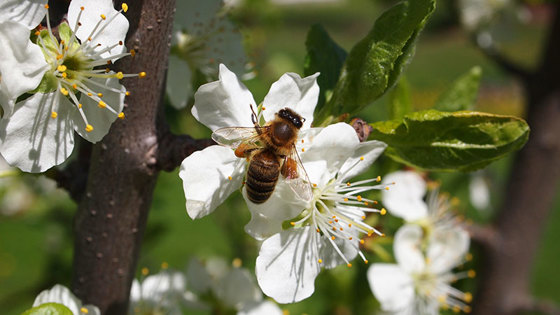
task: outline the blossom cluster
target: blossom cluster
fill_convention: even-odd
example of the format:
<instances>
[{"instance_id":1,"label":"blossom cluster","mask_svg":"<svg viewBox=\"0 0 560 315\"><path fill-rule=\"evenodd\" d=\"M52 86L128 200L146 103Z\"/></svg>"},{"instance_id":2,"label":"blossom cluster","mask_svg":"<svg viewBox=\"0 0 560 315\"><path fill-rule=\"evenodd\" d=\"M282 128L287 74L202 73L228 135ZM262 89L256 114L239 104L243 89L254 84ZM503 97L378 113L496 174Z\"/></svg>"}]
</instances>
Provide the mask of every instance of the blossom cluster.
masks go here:
<instances>
[{"instance_id":1,"label":"blossom cluster","mask_svg":"<svg viewBox=\"0 0 560 315\"><path fill-rule=\"evenodd\" d=\"M111 70L112 63L123 57L135 54L134 50L127 52L123 43L130 24L123 14L129 7L123 2L121 10L115 10L112 0L98 1L94 4L85 0L74 0L69 4L67 19L55 28L50 24L48 3L44 1L11 1L0 8L0 103L3 113L0 123L0 152L9 164L29 172L42 172L65 161L74 149L74 131L89 142L99 142L108 132L111 125L117 118L124 119L124 97L129 94L119 80L131 76L145 77L145 73L125 74ZM38 24L44 19L47 27Z\"/></svg>"}]
</instances>

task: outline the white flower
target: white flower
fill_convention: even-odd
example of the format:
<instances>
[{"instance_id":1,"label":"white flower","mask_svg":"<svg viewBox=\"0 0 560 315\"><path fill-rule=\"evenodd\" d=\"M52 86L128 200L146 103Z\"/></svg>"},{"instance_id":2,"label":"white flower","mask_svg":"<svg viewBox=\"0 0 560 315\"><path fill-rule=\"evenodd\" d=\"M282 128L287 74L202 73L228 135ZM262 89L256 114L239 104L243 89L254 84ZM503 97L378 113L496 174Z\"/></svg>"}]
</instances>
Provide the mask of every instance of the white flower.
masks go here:
<instances>
[{"instance_id":1,"label":"white flower","mask_svg":"<svg viewBox=\"0 0 560 315\"><path fill-rule=\"evenodd\" d=\"M469 242L468 234L454 233L448 234L446 238L430 240L426 245L422 227L412 224L407 224L397 231L394 242L394 251L397 264L375 263L368 271L368 279L372 292L381 304L381 309L392 314L410 315L423 314L439 314L439 308L450 308L457 312L462 311L469 312L471 308L467 305L472 299L472 294L464 293L452 287L452 283L459 279L474 276L473 271L453 273L452 269L464 262L464 256L468 250Z\"/></svg>"},{"instance_id":2,"label":"white flower","mask_svg":"<svg viewBox=\"0 0 560 315\"><path fill-rule=\"evenodd\" d=\"M120 13L127 10L127 5L123 3L123 10L116 11L111 0L98 1L94 5L85 0L72 0L68 12L68 24L64 22L58 26L59 39L54 36L49 22L47 5L29 7L34 15L41 10L43 16L47 15L47 29L35 32L35 43L30 41L28 26L8 21L0 23L0 71L2 75L0 98L5 113L0 125L0 151L9 163L25 171L41 172L66 160L71 153L74 145L74 130L87 140L94 143L101 140L108 131L113 121L124 116L122 112L126 90L118 81L124 77L138 75L106 70L107 65L118 59L135 52L126 53L123 42L128 29L128 20ZM141 72L140 77L146 76Z\"/></svg>"},{"instance_id":3,"label":"white flower","mask_svg":"<svg viewBox=\"0 0 560 315\"><path fill-rule=\"evenodd\" d=\"M469 198L471 203L477 210L481 211L488 210L490 205L490 194L489 185L482 171L478 171L471 174L469 184Z\"/></svg>"},{"instance_id":4,"label":"white flower","mask_svg":"<svg viewBox=\"0 0 560 315\"><path fill-rule=\"evenodd\" d=\"M92 315L101 315L100 310L96 306L90 305L82 305L82 303L69 289L64 286L57 284L52 289L43 291L37 296L33 304L33 307L36 307L46 303L56 303L61 304L65 306L75 315L81 315L85 314Z\"/></svg>"},{"instance_id":5,"label":"white flower","mask_svg":"<svg viewBox=\"0 0 560 315\"><path fill-rule=\"evenodd\" d=\"M179 272L165 270L153 275L147 276L141 283L135 279L132 284L130 298L129 314L159 314L178 315L183 314L181 308L184 298L183 296L186 291L187 282L185 276Z\"/></svg>"},{"instance_id":6,"label":"white flower","mask_svg":"<svg viewBox=\"0 0 560 315\"><path fill-rule=\"evenodd\" d=\"M232 149L221 146L211 146L203 150L193 153L182 162L181 169L179 174L182 179L186 200L186 208L190 217L194 219L208 215L232 193L241 187L246 170L247 164L246 160L236 157ZM220 65L219 80L201 86L195 94L195 103L192 109L192 113L195 118L213 131L223 127L253 127L250 105L257 105L251 93L225 65ZM313 112L317 102L319 90L316 80L318 74L302 78L293 73L287 73L271 86L270 90L263 100L260 115L267 121L271 120L280 109L289 107L306 119L300 133L309 128L313 119Z\"/></svg>"},{"instance_id":7,"label":"white flower","mask_svg":"<svg viewBox=\"0 0 560 315\"><path fill-rule=\"evenodd\" d=\"M47 0L3 0L0 6L0 23L7 21L17 22L30 30L36 27L41 22L45 15L44 10L44 6L47 2Z\"/></svg>"},{"instance_id":8,"label":"white flower","mask_svg":"<svg viewBox=\"0 0 560 315\"><path fill-rule=\"evenodd\" d=\"M475 31L491 22L492 18L502 9L511 4L511 0L458 0L461 23L470 31Z\"/></svg>"},{"instance_id":9,"label":"white flower","mask_svg":"<svg viewBox=\"0 0 560 315\"><path fill-rule=\"evenodd\" d=\"M353 182L349 180L359 174L365 172L386 147L384 143L376 141L360 142L353 128L347 124L339 123L319 130L308 143L301 155L302 162L313 185L313 199L306 203L296 200L296 194L274 194L271 199L260 205L247 203L252 213L252 220L246 227L246 231L258 239L266 238L262 244L256 264L257 280L264 293L280 303L293 303L309 297L314 292L314 281L322 267L330 269L342 264L351 265L350 261L359 255L367 264L367 260L359 248L361 234L383 234L363 222L366 212L380 212L384 214L386 210L373 208L376 202L360 195L368 191L385 187L378 184L380 177ZM290 219L290 224L285 228L282 223ZM268 222L265 226L260 222Z\"/></svg>"},{"instance_id":10,"label":"white flower","mask_svg":"<svg viewBox=\"0 0 560 315\"><path fill-rule=\"evenodd\" d=\"M244 74L247 61L243 46L241 33L237 30L223 10L223 0L208 0L204 1L192 0L177 0L176 5L176 11L174 21L174 38L170 56L167 78L167 91L173 106L178 109L184 108L192 94L193 82L207 82L218 79L218 65L222 63L238 75Z\"/></svg>"}]
</instances>

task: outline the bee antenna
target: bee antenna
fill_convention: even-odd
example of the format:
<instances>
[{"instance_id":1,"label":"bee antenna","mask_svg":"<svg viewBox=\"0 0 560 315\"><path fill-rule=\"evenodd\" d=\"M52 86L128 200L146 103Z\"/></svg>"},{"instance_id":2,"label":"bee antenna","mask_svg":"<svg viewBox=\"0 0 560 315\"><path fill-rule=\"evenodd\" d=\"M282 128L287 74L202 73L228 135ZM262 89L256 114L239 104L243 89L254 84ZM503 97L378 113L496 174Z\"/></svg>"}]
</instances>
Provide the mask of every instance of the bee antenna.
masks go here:
<instances>
[{"instance_id":1,"label":"bee antenna","mask_svg":"<svg viewBox=\"0 0 560 315\"><path fill-rule=\"evenodd\" d=\"M252 104L250 104L250 109L251 107L252 114L251 118L254 125L255 124L256 126L257 122L257 116L255 112Z\"/></svg>"}]
</instances>

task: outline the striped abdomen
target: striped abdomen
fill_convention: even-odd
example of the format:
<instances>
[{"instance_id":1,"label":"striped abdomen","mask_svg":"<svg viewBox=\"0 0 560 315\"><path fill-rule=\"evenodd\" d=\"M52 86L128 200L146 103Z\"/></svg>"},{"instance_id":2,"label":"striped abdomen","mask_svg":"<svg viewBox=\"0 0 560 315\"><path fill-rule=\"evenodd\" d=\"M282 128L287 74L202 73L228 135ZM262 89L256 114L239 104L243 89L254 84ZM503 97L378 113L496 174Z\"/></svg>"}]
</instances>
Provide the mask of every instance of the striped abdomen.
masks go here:
<instances>
[{"instance_id":1,"label":"striped abdomen","mask_svg":"<svg viewBox=\"0 0 560 315\"><path fill-rule=\"evenodd\" d=\"M267 150L259 150L252 158L249 164L246 179L246 189L249 200L257 204L263 203L268 200L274 190L280 171L280 164L278 159L275 154Z\"/></svg>"}]
</instances>

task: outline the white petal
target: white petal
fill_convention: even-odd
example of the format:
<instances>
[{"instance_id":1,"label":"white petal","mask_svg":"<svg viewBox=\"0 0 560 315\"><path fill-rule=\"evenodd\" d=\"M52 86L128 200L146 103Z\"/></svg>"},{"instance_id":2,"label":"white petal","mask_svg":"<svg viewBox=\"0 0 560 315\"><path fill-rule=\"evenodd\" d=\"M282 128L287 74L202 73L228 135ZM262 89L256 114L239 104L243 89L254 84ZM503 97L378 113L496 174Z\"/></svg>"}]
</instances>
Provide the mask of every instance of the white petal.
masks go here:
<instances>
[{"instance_id":1,"label":"white petal","mask_svg":"<svg viewBox=\"0 0 560 315\"><path fill-rule=\"evenodd\" d=\"M449 228L436 228L433 231L431 235L427 252L427 256L429 260L429 269L435 273L442 273L450 270L462 262L465 255L469 249L470 241L469 234L463 229L459 227Z\"/></svg>"},{"instance_id":2,"label":"white petal","mask_svg":"<svg viewBox=\"0 0 560 315\"><path fill-rule=\"evenodd\" d=\"M277 81L273 83L268 93L264 98L263 105L266 109L263 114L266 121L272 120L276 112L285 107L289 107L301 116L306 119L302 129L306 129L310 127L313 120L313 113L317 104L319 92L319 87L316 80L319 73L303 78L294 73L286 73Z\"/></svg>"},{"instance_id":3,"label":"white petal","mask_svg":"<svg viewBox=\"0 0 560 315\"><path fill-rule=\"evenodd\" d=\"M321 245L320 249L319 256L323 261L321 266L327 269L331 269L336 267L342 264L346 264L346 262L340 255L336 250L330 241L323 235L320 242ZM353 240L351 241L347 239L340 238L336 238L334 242L337 247L348 261L352 261L358 254L358 235L352 231L350 231L353 236Z\"/></svg>"},{"instance_id":4,"label":"white petal","mask_svg":"<svg viewBox=\"0 0 560 315\"><path fill-rule=\"evenodd\" d=\"M183 186L185 194L187 211L190 217L194 219L203 217L211 213L217 207L224 202L227 197L241 186L245 170L245 160L236 157L231 149L221 146L215 145L204 149L205 150L195 152L189 156L182 162L179 175L183 180Z\"/></svg>"},{"instance_id":5,"label":"white petal","mask_svg":"<svg viewBox=\"0 0 560 315\"><path fill-rule=\"evenodd\" d=\"M212 285L212 280L211 276L208 272L203 262L196 258L191 259L187 268L187 278L189 281L189 289L200 295L205 293L209 290Z\"/></svg>"},{"instance_id":6,"label":"white petal","mask_svg":"<svg viewBox=\"0 0 560 315\"><path fill-rule=\"evenodd\" d=\"M329 180L333 178L335 174L339 171L344 162L352 155L359 144L359 140L354 130L350 125L343 123L338 123L324 128L314 137L312 142L308 149L300 155L305 168L311 181L320 187L324 184L325 180Z\"/></svg>"},{"instance_id":7,"label":"white petal","mask_svg":"<svg viewBox=\"0 0 560 315\"><path fill-rule=\"evenodd\" d=\"M415 172L411 171L397 171L386 176L383 180L383 184L390 184L394 182L394 185L390 185L388 190L382 190L382 199L385 206L392 215L402 218L409 222L422 219L426 217L428 213L427 206L423 199L426 192L426 184L422 177Z\"/></svg>"},{"instance_id":8,"label":"white petal","mask_svg":"<svg viewBox=\"0 0 560 315\"><path fill-rule=\"evenodd\" d=\"M215 292L218 298L227 306L234 308L239 308L244 305L251 302L257 302L262 300L262 294L260 290L257 286L252 276L247 269L241 268L233 268L220 282L215 288Z\"/></svg>"},{"instance_id":9,"label":"white petal","mask_svg":"<svg viewBox=\"0 0 560 315\"><path fill-rule=\"evenodd\" d=\"M187 106L188 99L192 94L192 72L186 62L174 55L169 55L169 64L166 83L167 84L166 89L172 106L177 109L181 109Z\"/></svg>"},{"instance_id":10,"label":"white petal","mask_svg":"<svg viewBox=\"0 0 560 315\"><path fill-rule=\"evenodd\" d=\"M377 300L380 302L381 306L384 311L390 311L394 312L404 310L410 307L414 301L414 291L413 280L408 273L401 269L398 265L392 264L375 263L368 271L367 276L370 287Z\"/></svg>"},{"instance_id":11,"label":"white petal","mask_svg":"<svg viewBox=\"0 0 560 315\"><path fill-rule=\"evenodd\" d=\"M74 127L71 117L72 106L68 100L59 93L54 92L47 94L37 93L16 104L14 111L11 116L4 118L0 121L0 152L10 164L28 172L42 172L65 161L71 155L74 145ZM53 111L58 113L57 119L50 116Z\"/></svg>"},{"instance_id":12,"label":"white petal","mask_svg":"<svg viewBox=\"0 0 560 315\"><path fill-rule=\"evenodd\" d=\"M490 202L490 193L489 186L482 173L475 172L471 176L469 184L469 198L472 205L478 210L484 210L488 209Z\"/></svg>"},{"instance_id":13,"label":"white petal","mask_svg":"<svg viewBox=\"0 0 560 315\"><path fill-rule=\"evenodd\" d=\"M245 72L245 66L247 63L247 59L243 45L243 39L241 34L237 28L232 24L226 16L222 16L215 24L211 32L211 36L208 38L206 55L207 67L216 68L216 73L219 64L223 64L239 76L242 76Z\"/></svg>"},{"instance_id":14,"label":"white petal","mask_svg":"<svg viewBox=\"0 0 560 315\"><path fill-rule=\"evenodd\" d=\"M33 306L34 307L47 303L56 303L63 304L71 310L73 314L79 314L79 310L82 305L81 301L67 288L57 283L54 287L49 290L45 290L40 293L35 299Z\"/></svg>"},{"instance_id":15,"label":"white petal","mask_svg":"<svg viewBox=\"0 0 560 315\"><path fill-rule=\"evenodd\" d=\"M85 123L78 110L73 111L74 115L74 123L75 129L82 137L90 142L95 143L101 140L108 132L113 122L117 119L117 115L106 108L100 108L97 102L86 95L82 94L79 101L83 104L82 109L89 123L94 128L91 132L87 132ZM118 79L114 78L106 79L91 79L110 88L122 91L124 93L119 93L103 88L96 86L92 86L92 89L103 94L102 100L110 107L114 109L117 114L123 111L125 94L126 89L120 84Z\"/></svg>"},{"instance_id":16,"label":"white petal","mask_svg":"<svg viewBox=\"0 0 560 315\"><path fill-rule=\"evenodd\" d=\"M341 182L345 182L366 171L384 151L387 145L385 143L378 141L366 141L359 144L353 154L353 155L348 158L342 166L339 172L338 180Z\"/></svg>"},{"instance_id":17,"label":"white petal","mask_svg":"<svg viewBox=\"0 0 560 315\"><path fill-rule=\"evenodd\" d=\"M284 180L281 175L272 194L268 200L261 204L256 204L248 200L245 186L243 189L243 195L251 212L255 214L259 214L265 217L276 220L283 221L290 219L296 216L307 206L307 202L300 199L296 196L286 180Z\"/></svg>"},{"instance_id":18,"label":"white petal","mask_svg":"<svg viewBox=\"0 0 560 315\"><path fill-rule=\"evenodd\" d=\"M142 292L140 284L138 280L136 279L134 279L132 283L130 295L130 302L133 303L137 302L141 300L142 300Z\"/></svg>"},{"instance_id":19,"label":"white petal","mask_svg":"<svg viewBox=\"0 0 560 315\"><path fill-rule=\"evenodd\" d=\"M264 216L258 213L251 212L251 220L246 224L244 228L246 232L251 236L257 240L261 241L273 235L282 231L282 225L283 221L271 219ZM252 208L249 206L250 210Z\"/></svg>"},{"instance_id":20,"label":"white petal","mask_svg":"<svg viewBox=\"0 0 560 315\"><path fill-rule=\"evenodd\" d=\"M220 69L219 80L200 86L195 95L195 102L192 111L194 117L213 131L223 127L249 127L253 126L251 119L251 113L250 104L256 110L256 104L251 93L239 80L235 74L228 69L225 65L220 65Z\"/></svg>"},{"instance_id":21,"label":"white petal","mask_svg":"<svg viewBox=\"0 0 560 315\"><path fill-rule=\"evenodd\" d=\"M425 267L425 259L421 249L423 234L422 228L418 225L412 224L407 224L403 226L396 232L393 245L394 253L397 262L402 269L411 272L417 272L422 271Z\"/></svg>"},{"instance_id":22,"label":"white petal","mask_svg":"<svg viewBox=\"0 0 560 315\"><path fill-rule=\"evenodd\" d=\"M314 282L316 277L320 271L317 243L316 238L317 233L309 227L290 229L274 235L263 242L258 256L256 262L256 270L257 280L263 292L280 303L292 303L300 301L310 296L314 291Z\"/></svg>"},{"instance_id":23,"label":"white petal","mask_svg":"<svg viewBox=\"0 0 560 315\"><path fill-rule=\"evenodd\" d=\"M280 315L284 314L280 307L274 303L270 301L263 301L259 302L255 302L246 304L237 314L238 315Z\"/></svg>"},{"instance_id":24,"label":"white petal","mask_svg":"<svg viewBox=\"0 0 560 315\"><path fill-rule=\"evenodd\" d=\"M25 26L29 31L40 24L46 14L45 4L47 4L47 0L3 0L0 4L0 22L9 21L17 22Z\"/></svg>"},{"instance_id":25,"label":"white petal","mask_svg":"<svg viewBox=\"0 0 560 315\"><path fill-rule=\"evenodd\" d=\"M142 295L143 299L151 300L157 302L161 302L166 299L175 297L182 294L186 289L186 278L181 272L161 272L150 276L149 276L144 279L141 284Z\"/></svg>"},{"instance_id":26,"label":"white petal","mask_svg":"<svg viewBox=\"0 0 560 315\"><path fill-rule=\"evenodd\" d=\"M178 30L186 30L193 34L202 33L211 22L216 21L216 15L221 8L222 0L207 0L203 1L197 0L180 0L176 2L176 12L174 18L174 27Z\"/></svg>"},{"instance_id":27,"label":"white petal","mask_svg":"<svg viewBox=\"0 0 560 315\"><path fill-rule=\"evenodd\" d=\"M15 22L7 21L0 23L0 73L1 75L0 86L7 99L14 99L26 92L35 89L39 84L48 66L44 56L40 48L29 40L30 31L25 26Z\"/></svg>"},{"instance_id":28,"label":"white petal","mask_svg":"<svg viewBox=\"0 0 560 315\"><path fill-rule=\"evenodd\" d=\"M70 27L74 30L82 7L84 7L80 20L81 26L76 30L76 35L83 44L91 37L92 39L90 42L95 52L99 52L110 46L115 45L124 40L129 27L129 23L126 17L113 8L113 0L99 0L94 3L88 0L71 0L68 10L68 19ZM108 58L114 55L124 52L126 49L124 45L118 45L110 50L100 54L101 58ZM93 34L92 33L100 21L99 26ZM106 19L102 20L100 15L104 15Z\"/></svg>"}]
</instances>

